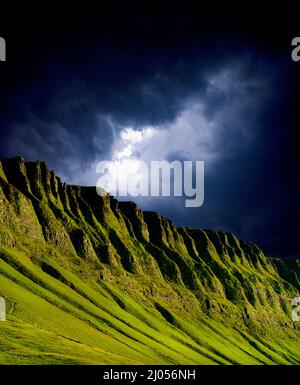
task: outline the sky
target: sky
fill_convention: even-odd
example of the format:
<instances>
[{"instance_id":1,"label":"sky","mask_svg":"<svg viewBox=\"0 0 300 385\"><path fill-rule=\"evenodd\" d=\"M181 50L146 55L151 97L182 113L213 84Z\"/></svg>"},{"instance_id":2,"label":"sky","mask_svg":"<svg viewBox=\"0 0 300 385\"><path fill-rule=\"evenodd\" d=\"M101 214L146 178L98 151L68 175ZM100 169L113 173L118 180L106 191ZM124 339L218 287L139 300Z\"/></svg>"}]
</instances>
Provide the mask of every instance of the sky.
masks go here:
<instances>
[{"instance_id":1,"label":"sky","mask_svg":"<svg viewBox=\"0 0 300 385\"><path fill-rule=\"evenodd\" d=\"M154 160L203 160L205 164L205 197L203 205L197 208L185 208L182 198L139 197L134 200L144 209L157 211L171 219L177 225L217 229L233 232L243 239L257 243L269 255L300 256L298 239L300 211L299 196L299 142L297 112L299 108L299 78L300 64L291 60L291 39L298 35L292 14L274 6L271 14L267 14L253 5L249 10L245 4L241 8L208 10L189 2L152 2L118 1L110 8L88 8L67 10L42 8L38 17L28 9L18 15L9 11L0 14L0 35L6 39L8 61L0 63L0 157L20 155L27 160L43 160L65 181L72 184L95 185L97 180L96 165L103 160L123 159Z\"/></svg>"}]
</instances>

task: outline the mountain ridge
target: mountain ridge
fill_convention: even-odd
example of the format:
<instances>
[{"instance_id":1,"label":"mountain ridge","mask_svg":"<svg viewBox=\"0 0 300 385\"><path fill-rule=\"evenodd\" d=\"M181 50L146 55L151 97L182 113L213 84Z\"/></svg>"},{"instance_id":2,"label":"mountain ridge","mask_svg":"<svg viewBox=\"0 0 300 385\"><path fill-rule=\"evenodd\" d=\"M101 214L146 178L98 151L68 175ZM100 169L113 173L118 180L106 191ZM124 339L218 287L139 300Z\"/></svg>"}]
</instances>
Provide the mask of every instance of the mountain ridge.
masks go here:
<instances>
[{"instance_id":1,"label":"mountain ridge","mask_svg":"<svg viewBox=\"0 0 300 385\"><path fill-rule=\"evenodd\" d=\"M6 353L0 353L0 362L87 363L127 363L126 359L133 353L137 363L300 363L300 351L294 342L300 340L299 328L291 320L291 301L300 291L300 274L299 259L292 262L279 258L270 259L253 243L239 240L235 235L214 230L204 230L185 227L178 228L168 219L154 212L142 211L134 202L120 202L110 196L98 197L95 187L70 186L60 180L43 161L26 162L20 157L0 160L0 293L8 302L8 321L0 324L4 332L0 340L0 345L14 347ZM83 323L94 336L90 341L84 328L79 336L60 325L69 323L75 325ZM22 301L27 296L38 303L35 317L23 308ZM29 336L37 331L46 342L43 354L38 339L30 343L26 337L26 329ZM60 320L55 327L46 320L54 312ZM61 338L64 342L64 353L60 356L57 344ZM76 355L68 343L77 340ZM19 330L22 334L21 343L16 341L15 333ZM106 342L104 351L99 351L101 344ZM46 310L39 313L39 305ZM147 350L145 357L140 352Z\"/></svg>"}]
</instances>

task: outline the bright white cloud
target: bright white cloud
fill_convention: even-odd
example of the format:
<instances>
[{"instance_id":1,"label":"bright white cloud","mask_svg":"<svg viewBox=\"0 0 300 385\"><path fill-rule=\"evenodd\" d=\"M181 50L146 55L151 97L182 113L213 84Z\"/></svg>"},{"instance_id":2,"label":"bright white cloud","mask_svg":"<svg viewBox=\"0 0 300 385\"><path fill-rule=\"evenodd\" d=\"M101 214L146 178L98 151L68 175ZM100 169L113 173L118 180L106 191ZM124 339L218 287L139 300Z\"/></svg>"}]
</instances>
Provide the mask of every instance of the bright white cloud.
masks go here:
<instances>
[{"instance_id":1,"label":"bright white cloud","mask_svg":"<svg viewBox=\"0 0 300 385\"><path fill-rule=\"evenodd\" d=\"M121 128L119 136L112 145L112 160L137 159L142 160L148 163L152 160L184 159L193 160L205 160L213 161L217 156L214 147L214 123L210 122L204 117L203 110L203 105L199 102L190 102L179 114L175 121L165 125L149 127L149 126L136 129L129 127Z\"/></svg>"},{"instance_id":2,"label":"bright white cloud","mask_svg":"<svg viewBox=\"0 0 300 385\"><path fill-rule=\"evenodd\" d=\"M148 141L155 133L155 129L151 127L145 127L140 130L135 130L130 127L124 127L121 131L117 140L113 145L113 149L112 160L120 160L136 158L137 149L144 143Z\"/></svg>"}]
</instances>

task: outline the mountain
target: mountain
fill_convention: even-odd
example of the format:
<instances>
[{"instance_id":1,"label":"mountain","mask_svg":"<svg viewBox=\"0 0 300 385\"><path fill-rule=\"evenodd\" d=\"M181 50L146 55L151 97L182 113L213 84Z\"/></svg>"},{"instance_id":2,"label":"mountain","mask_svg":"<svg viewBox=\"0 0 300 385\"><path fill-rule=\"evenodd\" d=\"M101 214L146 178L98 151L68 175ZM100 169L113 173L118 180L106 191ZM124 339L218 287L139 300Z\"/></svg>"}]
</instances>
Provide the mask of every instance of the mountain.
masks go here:
<instances>
[{"instance_id":1,"label":"mountain","mask_svg":"<svg viewBox=\"0 0 300 385\"><path fill-rule=\"evenodd\" d=\"M175 227L171 221L154 212L142 212L133 202L119 202L111 196L99 197L95 188L65 185L42 161L26 162L20 157L2 160L0 164L0 294L6 301L7 320L0 323L0 364L300 364L300 329L291 318L292 311L291 300L300 294L300 261L281 258L268 259L256 245L240 240L233 234L217 231Z\"/></svg>"}]
</instances>

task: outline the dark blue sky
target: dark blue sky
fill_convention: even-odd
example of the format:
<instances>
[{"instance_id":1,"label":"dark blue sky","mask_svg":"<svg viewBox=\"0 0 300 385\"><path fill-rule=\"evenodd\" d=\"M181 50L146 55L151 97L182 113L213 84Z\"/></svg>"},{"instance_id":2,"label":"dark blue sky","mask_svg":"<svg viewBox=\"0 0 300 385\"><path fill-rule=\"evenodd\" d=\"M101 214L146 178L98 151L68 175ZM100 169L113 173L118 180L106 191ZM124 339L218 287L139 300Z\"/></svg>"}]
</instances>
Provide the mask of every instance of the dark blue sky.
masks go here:
<instances>
[{"instance_id":1,"label":"dark blue sky","mask_svg":"<svg viewBox=\"0 0 300 385\"><path fill-rule=\"evenodd\" d=\"M300 205L299 200L299 143L297 113L299 106L299 78L300 64L291 61L291 39L300 33L289 10L275 9L264 11L252 4L252 8L206 10L187 2L164 2L163 6L130 1L117 2L109 9L60 9L26 10L18 13L0 12L0 35L7 39L7 62L0 65L0 123L1 131L0 156L22 155L28 160L42 159L69 183L92 184L96 182L95 164L104 159L110 159L128 145L122 141L122 133L129 129L142 132L149 129L155 132L155 136L131 145L135 156L141 159L188 159L205 161L205 200L202 208L184 208L181 199L138 199L139 204L144 208L158 211L172 219L176 224L228 230L247 240L257 243L270 255L300 256L300 247L298 241Z\"/></svg>"}]
</instances>

